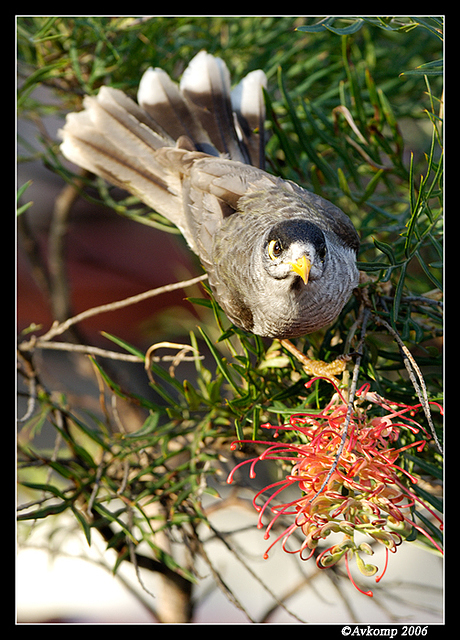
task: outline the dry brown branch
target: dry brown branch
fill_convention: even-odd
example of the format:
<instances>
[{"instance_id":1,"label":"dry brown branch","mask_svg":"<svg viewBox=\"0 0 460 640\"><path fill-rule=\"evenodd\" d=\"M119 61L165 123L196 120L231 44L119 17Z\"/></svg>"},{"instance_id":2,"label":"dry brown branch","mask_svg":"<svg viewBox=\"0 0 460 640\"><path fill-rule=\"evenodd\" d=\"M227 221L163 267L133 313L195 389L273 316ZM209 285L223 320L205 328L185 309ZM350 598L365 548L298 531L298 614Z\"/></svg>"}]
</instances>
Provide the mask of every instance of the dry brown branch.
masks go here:
<instances>
[{"instance_id":1,"label":"dry brown branch","mask_svg":"<svg viewBox=\"0 0 460 640\"><path fill-rule=\"evenodd\" d=\"M159 295L179 289L191 286L207 279L207 273L188 280L166 285L117 301L88 309L60 323L55 321L49 331L38 339L35 336L19 345L19 349L23 351L30 351L39 343L41 348L44 348L43 344L62 334L72 326L82 321L99 314L120 309L125 307Z\"/></svg>"},{"instance_id":2,"label":"dry brown branch","mask_svg":"<svg viewBox=\"0 0 460 640\"><path fill-rule=\"evenodd\" d=\"M83 345L64 342L44 341L40 338L34 342L33 347L37 349L54 350L78 353L114 360L135 363L143 363L145 358L137 355L118 352L88 345ZM172 347L178 347L182 349L177 355L166 355L159 357L149 356L149 362L162 362L172 361L172 367L176 367L179 361L194 361L197 356L185 356L182 352L194 349L188 345L177 345L174 343L159 343L150 347L149 351L158 348L167 346Z\"/></svg>"},{"instance_id":3,"label":"dry brown branch","mask_svg":"<svg viewBox=\"0 0 460 640\"><path fill-rule=\"evenodd\" d=\"M49 237L48 261L50 297L54 318L61 322L71 314L69 288L65 256L67 231L69 215L73 204L76 200L83 185L82 179L78 178L74 184L69 184L64 187L55 199ZM83 175L88 172L82 172Z\"/></svg>"}]
</instances>

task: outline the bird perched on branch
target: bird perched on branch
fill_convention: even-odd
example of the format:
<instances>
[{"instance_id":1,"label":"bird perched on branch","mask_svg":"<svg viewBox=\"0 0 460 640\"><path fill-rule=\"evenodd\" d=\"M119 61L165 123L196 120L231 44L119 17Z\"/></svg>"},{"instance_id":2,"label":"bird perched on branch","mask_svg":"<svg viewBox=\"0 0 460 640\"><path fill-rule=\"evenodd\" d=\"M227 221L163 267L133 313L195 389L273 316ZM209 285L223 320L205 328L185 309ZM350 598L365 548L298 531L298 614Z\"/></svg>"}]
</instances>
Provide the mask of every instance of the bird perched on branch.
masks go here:
<instances>
[{"instance_id":1,"label":"bird perched on branch","mask_svg":"<svg viewBox=\"0 0 460 640\"><path fill-rule=\"evenodd\" d=\"M61 151L67 159L133 194L178 227L206 270L211 290L228 318L237 326L260 336L286 339L313 332L332 322L339 314L358 282L356 262L359 238L350 220L337 206L289 181L264 172L264 110L263 88L267 82L261 70L250 72L232 92L229 71L222 60L202 51L191 60L178 86L163 70L149 68L141 79L136 103L119 90L103 86L96 97L85 97L82 112L69 114L62 130Z\"/></svg>"}]
</instances>

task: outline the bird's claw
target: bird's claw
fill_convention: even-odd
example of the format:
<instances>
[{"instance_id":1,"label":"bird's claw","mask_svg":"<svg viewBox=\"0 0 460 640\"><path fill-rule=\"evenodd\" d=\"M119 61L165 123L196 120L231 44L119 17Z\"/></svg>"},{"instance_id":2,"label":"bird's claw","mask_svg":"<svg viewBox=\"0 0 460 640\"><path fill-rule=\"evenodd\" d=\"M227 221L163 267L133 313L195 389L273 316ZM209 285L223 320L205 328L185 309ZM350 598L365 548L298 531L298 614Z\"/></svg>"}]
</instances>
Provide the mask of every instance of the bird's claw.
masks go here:
<instances>
[{"instance_id":1,"label":"bird's claw","mask_svg":"<svg viewBox=\"0 0 460 640\"><path fill-rule=\"evenodd\" d=\"M301 352L288 340L281 340L281 344L293 355L299 360L305 372L309 375L327 378L338 385L340 383L335 376L339 375L344 372L347 364L351 360L351 355L342 355L329 363L319 360L315 360L310 358Z\"/></svg>"}]
</instances>

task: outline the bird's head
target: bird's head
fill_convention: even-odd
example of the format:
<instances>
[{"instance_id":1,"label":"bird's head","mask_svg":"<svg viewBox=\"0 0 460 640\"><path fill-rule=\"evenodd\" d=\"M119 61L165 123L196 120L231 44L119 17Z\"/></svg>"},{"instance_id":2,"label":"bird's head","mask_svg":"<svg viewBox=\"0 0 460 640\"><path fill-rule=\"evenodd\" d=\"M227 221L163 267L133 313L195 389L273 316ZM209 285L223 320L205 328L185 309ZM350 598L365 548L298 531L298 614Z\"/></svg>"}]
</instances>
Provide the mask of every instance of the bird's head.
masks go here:
<instances>
[{"instance_id":1,"label":"bird's head","mask_svg":"<svg viewBox=\"0 0 460 640\"><path fill-rule=\"evenodd\" d=\"M288 278L294 281L300 278L304 285L320 277L323 271L327 250L324 234L317 226L302 218L294 218L281 221L271 228L265 238L263 249L263 264L265 269L270 276L279 280Z\"/></svg>"}]
</instances>

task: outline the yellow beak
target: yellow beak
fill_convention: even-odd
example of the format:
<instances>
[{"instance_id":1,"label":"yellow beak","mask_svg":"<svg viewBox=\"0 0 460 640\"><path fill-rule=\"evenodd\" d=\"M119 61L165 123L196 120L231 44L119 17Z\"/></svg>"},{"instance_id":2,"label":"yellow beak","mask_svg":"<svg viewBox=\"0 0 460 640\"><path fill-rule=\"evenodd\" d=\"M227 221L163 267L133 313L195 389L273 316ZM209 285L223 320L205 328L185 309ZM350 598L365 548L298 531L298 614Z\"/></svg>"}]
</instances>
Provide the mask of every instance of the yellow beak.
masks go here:
<instances>
[{"instance_id":1,"label":"yellow beak","mask_svg":"<svg viewBox=\"0 0 460 640\"><path fill-rule=\"evenodd\" d=\"M305 285L308 283L309 274L311 269L311 263L305 255L304 255L295 262L291 262L291 267L293 271L301 277Z\"/></svg>"}]
</instances>

